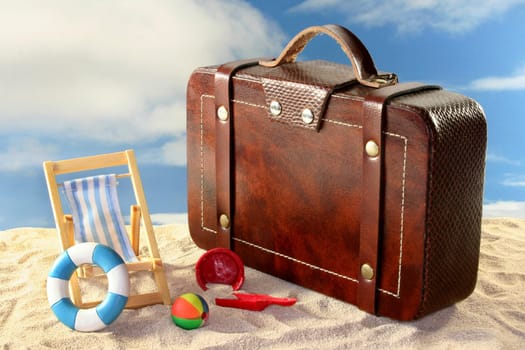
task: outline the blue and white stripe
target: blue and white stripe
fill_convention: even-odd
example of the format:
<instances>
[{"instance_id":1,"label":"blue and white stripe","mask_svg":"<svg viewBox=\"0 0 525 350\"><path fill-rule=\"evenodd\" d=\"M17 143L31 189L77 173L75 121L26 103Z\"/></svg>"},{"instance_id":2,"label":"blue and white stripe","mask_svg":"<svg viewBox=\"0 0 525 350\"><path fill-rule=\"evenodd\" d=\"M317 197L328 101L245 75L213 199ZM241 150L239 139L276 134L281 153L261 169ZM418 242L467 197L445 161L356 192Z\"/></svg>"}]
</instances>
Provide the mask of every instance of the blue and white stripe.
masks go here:
<instances>
[{"instance_id":1,"label":"blue and white stripe","mask_svg":"<svg viewBox=\"0 0 525 350\"><path fill-rule=\"evenodd\" d=\"M59 256L55 262L47 278L47 292L49 305L59 320L67 326L75 330L86 332L97 331L112 323L120 314L127 303L129 292L129 276L127 268L121 257L112 249L103 245L91 242L74 245ZM104 300L98 306L88 309L80 309L73 305L69 295L69 281L76 268L83 264L96 264L106 273L108 282L108 292Z\"/></svg>"},{"instance_id":2,"label":"blue and white stripe","mask_svg":"<svg viewBox=\"0 0 525 350\"><path fill-rule=\"evenodd\" d=\"M66 199L70 206L74 224L75 238L76 242L97 242L108 246L115 250L126 262L137 261L137 259L130 244L121 212L116 188L117 184L116 174L110 174L83 178L64 182L64 188Z\"/></svg>"}]
</instances>

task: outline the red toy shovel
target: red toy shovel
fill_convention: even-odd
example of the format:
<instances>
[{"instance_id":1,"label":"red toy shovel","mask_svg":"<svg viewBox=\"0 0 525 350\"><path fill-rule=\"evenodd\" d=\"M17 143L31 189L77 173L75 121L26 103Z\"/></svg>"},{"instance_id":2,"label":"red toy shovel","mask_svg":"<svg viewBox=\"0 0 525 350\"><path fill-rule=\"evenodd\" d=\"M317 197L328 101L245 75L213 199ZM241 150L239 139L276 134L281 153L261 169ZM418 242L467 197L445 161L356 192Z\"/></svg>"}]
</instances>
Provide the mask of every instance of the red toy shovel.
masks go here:
<instances>
[{"instance_id":1,"label":"red toy shovel","mask_svg":"<svg viewBox=\"0 0 525 350\"><path fill-rule=\"evenodd\" d=\"M238 308L243 309L254 311L261 311L270 305L290 306L296 303L296 298L280 298L262 294L232 293L237 299L216 298L215 301L216 305L226 307Z\"/></svg>"}]
</instances>

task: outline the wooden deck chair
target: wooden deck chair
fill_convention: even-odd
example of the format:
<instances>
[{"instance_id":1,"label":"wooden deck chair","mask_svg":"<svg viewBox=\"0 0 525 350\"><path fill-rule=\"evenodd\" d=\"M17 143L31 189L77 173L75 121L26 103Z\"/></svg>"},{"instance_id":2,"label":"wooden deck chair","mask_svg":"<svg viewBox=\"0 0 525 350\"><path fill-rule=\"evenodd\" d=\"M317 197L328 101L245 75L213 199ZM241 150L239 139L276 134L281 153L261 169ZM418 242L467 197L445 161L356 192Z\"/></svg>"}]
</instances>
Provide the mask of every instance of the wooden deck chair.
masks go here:
<instances>
[{"instance_id":1,"label":"wooden deck chair","mask_svg":"<svg viewBox=\"0 0 525 350\"><path fill-rule=\"evenodd\" d=\"M126 308L136 308L156 304L171 305L170 296L155 236L133 150L120 152L58 161L47 161L43 163L53 213L62 251L66 250L77 242L94 241L110 246L122 256L130 272L137 271L152 271L158 291L152 293L138 294L129 296ZM116 192L116 178L130 177L137 205L131 205L129 236L124 225ZM71 297L74 304L82 308L90 308L101 301L82 302L78 277L85 278L95 275L96 270L93 266L83 265L70 280ZM127 166L127 171L121 174L100 175L57 183L57 176L62 175L122 166ZM141 221L143 225L149 256L139 256ZM71 214L65 214L59 187L63 187L66 199L71 209Z\"/></svg>"}]
</instances>

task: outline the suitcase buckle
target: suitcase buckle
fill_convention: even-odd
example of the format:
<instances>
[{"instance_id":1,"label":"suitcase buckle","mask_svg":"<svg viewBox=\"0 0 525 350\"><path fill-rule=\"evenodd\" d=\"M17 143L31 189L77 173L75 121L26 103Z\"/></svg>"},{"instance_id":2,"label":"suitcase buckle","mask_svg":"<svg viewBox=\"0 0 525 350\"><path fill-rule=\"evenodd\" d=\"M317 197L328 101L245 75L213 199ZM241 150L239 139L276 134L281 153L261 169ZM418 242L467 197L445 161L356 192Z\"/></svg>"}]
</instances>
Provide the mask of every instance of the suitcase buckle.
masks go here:
<instances>
[{"instance_id":1,"label":"suitcase buckle","mask_svg":"<svg viewBox=\"0 0 525 350\"><path fill-rule=\"evenodd\" d=\"M376 88L380 88L382 87L396 84L398 81L397 75L393 73L389 73L385 74L382 74L376 75L366 80L372 84L369 85Z\"/></svg>"}]
</instances>

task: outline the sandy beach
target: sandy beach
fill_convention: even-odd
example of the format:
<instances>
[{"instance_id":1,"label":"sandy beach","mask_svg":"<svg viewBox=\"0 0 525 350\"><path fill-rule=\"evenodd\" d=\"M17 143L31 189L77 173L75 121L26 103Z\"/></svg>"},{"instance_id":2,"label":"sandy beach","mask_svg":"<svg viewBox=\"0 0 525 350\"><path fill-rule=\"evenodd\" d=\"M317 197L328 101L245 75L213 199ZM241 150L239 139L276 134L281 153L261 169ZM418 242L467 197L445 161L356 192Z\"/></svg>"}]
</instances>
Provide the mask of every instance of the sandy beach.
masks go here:
<instances>
[{"instance_id":1,"label":"sandy beach","mask_svg":"<svg viewBox=\"0 0 525 350\"><path fill-rule=\"evenodd\" d=\"M401 349L525 349L525 219L484 219L478 282L474 293L463 302L413 322L400 322L363 313L354 306L248 268L246 270L246 280L241 291L297 298L297 303L292 307L271 306L261 312L220 307L214 304L215 297L231 297L231 287L223 285L211 285L207 291L202 291L195 281L195 263L204 252L193 244L185 225L156 226L156 234L165 267L172 299L186 292L196 292L207 300L210 308L210 318L204 327L189 332L177 327L171 322L169 306L157 305L135 310L125 310L116 321L99 332L83 333L71 330L58 321L49 307L46 295L46 277L59 251L55 229L29 228L17 228L0 232L0 349L158 349L162 348L185 349L373 349L378 348ZM104 276L101 281L83 284L83 296L90 297L104 296ZM141 290L151 288L151 283L145 275L132 278L133 289Z\"/></svg>"}]
</instances>

